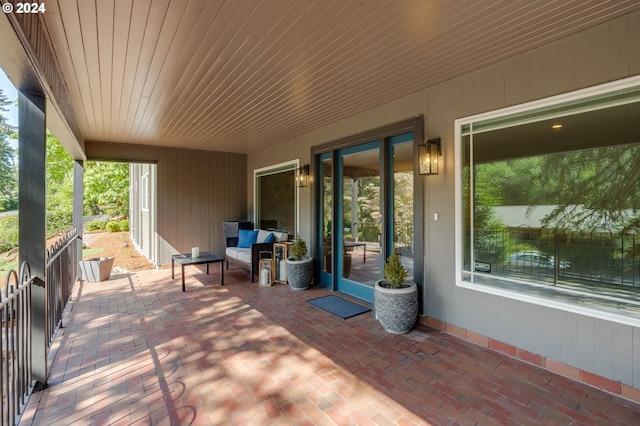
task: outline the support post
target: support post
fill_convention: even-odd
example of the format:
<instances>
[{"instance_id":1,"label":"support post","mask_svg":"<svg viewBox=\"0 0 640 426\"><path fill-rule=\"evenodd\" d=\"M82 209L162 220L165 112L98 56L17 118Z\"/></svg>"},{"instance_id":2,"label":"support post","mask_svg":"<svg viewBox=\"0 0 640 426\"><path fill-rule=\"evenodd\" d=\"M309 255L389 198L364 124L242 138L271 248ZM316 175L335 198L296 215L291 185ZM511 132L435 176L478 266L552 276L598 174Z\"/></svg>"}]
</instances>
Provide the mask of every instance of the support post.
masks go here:
<instances>
[{"instance_id":1,"label":"support post","mask_svg":"<svg viewBox=\"0 0 640 426\"><path fill-rule=\"evenodd\" d=\"M29 263L34 281L32 296L32 375L37 382L36 389L46 388L47 374L47 314L45 278L46 212L46 138L45 95L26 93L20 91L18 100L19 116L18 120L19 136L19 261L21 265L25 260Z\"/></svg>"}]
</instances>

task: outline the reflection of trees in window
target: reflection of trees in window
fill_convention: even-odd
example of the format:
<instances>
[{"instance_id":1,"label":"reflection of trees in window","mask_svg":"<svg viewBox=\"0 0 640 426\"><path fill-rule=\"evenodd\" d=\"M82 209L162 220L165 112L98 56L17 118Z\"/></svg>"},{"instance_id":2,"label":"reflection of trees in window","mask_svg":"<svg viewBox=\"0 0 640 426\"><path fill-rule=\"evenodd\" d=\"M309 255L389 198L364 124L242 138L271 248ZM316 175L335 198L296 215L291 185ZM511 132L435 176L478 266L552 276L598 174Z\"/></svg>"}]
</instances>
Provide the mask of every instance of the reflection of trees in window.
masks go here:
<instances>
[{"instance_id":1,"label":"reflection of trees in window","mask_svg":"<svg viewBox=\"0 0 640 426\"><path fill-rule=\"evenodd\" d=\"M332 232L333 199L333 183L331 165L331 160L327 159L322 161L321 166L321 172L322 176L321 180L322 184L322 220L323 238L331 238Z\"/></svg>"},{"instance_id":2,"label":"reflection of trees in window","mask_svg":"<svg viewBox=\"0 0 640 426\"><path fill-rule=\"evenodd\" d=\"M406 247L413 253L413 172L396 172L394 175L394 201L393 205L394 211L394 242L396 246Z\"/></svg>"},{"instance_id":3,"label":"reflection of trees in window","mask_svg":"<svg viewBox=\"0 0 640 426\"><path fill-rule=\"evenodd\" d=\"M550 205L557 206L543 220L542 225L546 227L573 229L588 229L601 228L619 230L632 230L640 227L640 144L592 149L567 153L549 154L541 156L476 165L475 186L475 223L491 223L490 212L484 209L493 206L516 205Z\"/></svg>"},{"instance_id":4,"label":"reflection of trees in window","mask_svg":"<svg viewBox=\"0 0 640 426\"><path fill-rule=\"evenodd\" d=\"M474 188L473 217L471 213L469 167L463 167L463 201L465 232L465 244L464 261L465 269L471 269L471 239L473 239L474 260L496 264L503 263L507 260L509 246L506 242L504 231L504 226L494 215L493 207L502 204L505 198L505 193L511 190L503 191L504 183L508 181L502 178L509 175L508 167L500 163L485 163L475 167L474 180ZM471 231L472 219L473 221L473 238Z\"/></svg>"},{"instance_id":5,"label":"reflection of trees in window","mask_svg":"<svg viewBox=\"0 0 640 426\"><path fill-rule=\"evenodd\" d=\"M551 132L550 120L545 111L537 111L545 119L538 121L521 120L524 115L530 120L536 113L513 114L513 125L509 125L509 117L475 123L476 134L469 125L462 139L462 203L465 229L464 240L464 269L473 271L473 261L492 263L492 276L598 289L604 284L640 288L640 135L634 120L640 110L640 103L636 102L603 109L588 109L575 113L580 106L578 102L564 106L570 114L552 119L567 124L561 132Z\"/></svg>"},{"instance_id":6,"label":"reflection of trees in window","mask_svg":"<svg viewBox=\"0 0 640 426\"><path fill-rule=\"evenodd\" d=\"M343 218L344 236L350 236L355 238L356 236L352 234L352 226L354 222L353 218L352 209L352 198L353 188L355 184L355 180L351 179L344 179L342 193L343 191Z\"/></svg>"},{"instance_id":7,"label":"reflection of trees in window","mask_svg":"<svg viewBox=\"0 0 640 426\"><path fill-rule=\"evenodd\" d=\"M345 236L350 236L356 238L360 241L379 241L380 223L380 200L379 185L380 179L377 177L365 177L363 178L345 178L343 185L343 213L345 232ZM355 195L356 207L355 211L353 208L354 195Z\"/></svg>"},{"instance_id":8,"label":"reflection of trees in window","mask_svg":"<svg viewBox=\"0 0 640 426\"><path fill-rule=\"evenodd\" d=\"M556 281L560 279L593 281L627 285L640 285L640 239L635 235L640 229L640 144L600 148L479 164L474 167L474 231L473 235L474 259L505 267L496 271L508 275L533 276L537 279ZM506 215L501 221L497 213L524 204L528 206L520 217ZM538 256L547 263L519 261L526 258L526 254ZM546 212L537 222L532 218L541 211ZM558 271L554 271L556 259L564 266ZM463 192L468 193L468 179ZM470 218L467 214L467 230Z\"/></svg>"},{"instance_id":9,"label":"reflection of trees in window","mask_svg":"<svg viewBox=\"0 0 640 426\"><path fill-rule=\"evenodd\" d=\"M373 178L365 178L361 180L359 194L357 199L358 203L358 223L361 224L358 228L358 239L362 241L379 241L380 233L380 179L377 177Z\"/></svg>"},{"instance_id":10,"label":"reflection of trees in window","mask_svg":"<svg viewBox=\"0 0 640 426\"><path fill-rule=\"evenodd\" d=\"M265 229L275 228L294 233L296 228L295 219L295 170L289 170L276 173L268 174L258 177L258 222L255 226Z\"/></svg>"},{"instance_id":11,"label":"reflection of trees in window","mask_svg":"<svg viewBox=\"0 0 640 426\"><path fill-rule=\"evenodd\" d=\"M599 148L558 155L548 155L542 158L541 170L558 171L554 173L539 173L536 179L548 188L547 196L557 202L558 206L542 223L546 226L552 225L565 228L606 228L612 230L640 230L640 144Z\"/></svg>"},{"instance_id":12,"label":"reflection of trees in window","mask_svg":"<svg viewBox=\"0 0 640 426\"><path fill-rule=\"evenodd\" d=\"M474 179L475 183L473 221L474 219L474 235L473 235L475 259L484 262L495 264L504 262L507 257L508 246L505 242L503 230L504 226L495 216L493 206L500 205L507 194L500 194L500 182L494 179L508 174L503 164L492 163L477 166ZM469 227L469 218L466 223Z\"/></svg>"},{"instance_id":13,"label":"reflection of trees in window","mask_svg":"<svg viewBox=\"0 0 640 426\"><path fill-rule=\"evenodd\" d=\"M345 165L343 183L343 205L344 237L356 238L360 241L378 242L380 238L380 181L378 169Z\"/></svg>"},{"instance_id":14,"label":"reflection of trees in window","mask_svg":"<svg viewBox=\"0 0 640 426\"><path fill-rule=\"evenodd\" d=\"M332 222L331 218L332 214L332 192L331 178L324 178L323 191L323 237L331 237L332 229Z\"/></svg>"}]
</instances>

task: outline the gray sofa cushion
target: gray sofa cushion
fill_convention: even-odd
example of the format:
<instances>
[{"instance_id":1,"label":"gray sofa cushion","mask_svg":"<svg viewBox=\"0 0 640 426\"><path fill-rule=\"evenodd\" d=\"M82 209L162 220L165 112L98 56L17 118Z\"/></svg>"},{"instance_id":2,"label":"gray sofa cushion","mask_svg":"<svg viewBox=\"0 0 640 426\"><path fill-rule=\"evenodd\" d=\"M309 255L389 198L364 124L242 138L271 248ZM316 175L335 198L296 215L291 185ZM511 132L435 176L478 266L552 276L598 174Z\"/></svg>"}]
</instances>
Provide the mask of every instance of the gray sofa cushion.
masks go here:
<instances>
[{"instance_id":1,"label":"gray sofa cushion","mask_svg":"<svg viewBox=\"0 0 640 426\"><path fill-rule=\"evenodd\" d=\"M225 251L225 255L229 258L248 264L251 264L251 248L231 247L227 247ZM272 232L277 242L287 241L288 237L288 233L286 232L259 230L256 239L256 243L262 243L267 236Z\"/></svg>"},{"instance_id":2,"label":"gray sofa cushion","mask_svg":"<svg viewBox=\"0 0 640 426\"><path fill-rule=\"evenodd\" d=\"M251 248L227 247L225 251L226 256L239 261L249 264L251 263Z\"/></svg>"}]
</instances>

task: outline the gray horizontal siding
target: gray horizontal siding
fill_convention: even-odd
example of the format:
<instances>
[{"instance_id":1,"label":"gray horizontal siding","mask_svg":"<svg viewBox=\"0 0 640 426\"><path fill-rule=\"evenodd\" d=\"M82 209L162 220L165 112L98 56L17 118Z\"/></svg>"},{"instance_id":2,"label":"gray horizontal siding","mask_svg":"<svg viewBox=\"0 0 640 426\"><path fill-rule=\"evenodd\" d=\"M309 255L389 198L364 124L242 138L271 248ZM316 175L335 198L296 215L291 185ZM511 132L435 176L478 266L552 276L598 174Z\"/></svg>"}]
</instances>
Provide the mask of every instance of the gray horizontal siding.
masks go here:
<instances>
[{"instance_id":1,"label":"gray horizontal siding","mask_svg":"<svg viewBox=\"0 0 640 426\"><path fill-rule=\"evenodd\" d=\"M165 264L170 262L170 254L190 251L191 247L198 246L201 251L210 251L217 254L224 254L224 245L221 222L228 220L246 219L247 213L247 202L246 155L205 151L170 149L159 149L158 156L157 231L159 239L159 262Z\"/></svg>"},{"instance_id":2,"label":"gray horizontal siding","mask_svg":"<svg viewBox=\"0 0 640 426\"><path fill-rule=\"evenodd\" d=\"M425 137L441 137L443 144L442 172L424 179L425 269L424 314L447 323L512 345L640 389L640 329L634 327L456 287L455 254L455 185L454 120L464 117L640 74L640 13L632 13L538 49L520 55L478 71L427 89L417 88L414 94L324 127L249 155L250 169L297 158L304 164L309 161L312 147L422 114L425 118ZM300 214L302 237L311 240L312 211L309 203L301 203ZM433 213L439 213L439 221L433 221ZM304 194L310 197L313 193L310 187Z\"/></svg>"}]
</instances>

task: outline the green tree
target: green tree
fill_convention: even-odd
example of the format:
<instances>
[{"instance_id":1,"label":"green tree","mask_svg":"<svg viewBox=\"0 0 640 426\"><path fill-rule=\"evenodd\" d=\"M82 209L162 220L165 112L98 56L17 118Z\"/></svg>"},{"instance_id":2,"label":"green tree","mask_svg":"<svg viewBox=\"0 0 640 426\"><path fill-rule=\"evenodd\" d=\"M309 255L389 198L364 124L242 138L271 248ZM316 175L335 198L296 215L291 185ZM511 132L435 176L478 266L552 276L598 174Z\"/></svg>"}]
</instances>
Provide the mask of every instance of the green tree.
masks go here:
<instances>
[{"instance_id":1,"label":"green tree","mask_svg":"<svg viewBox=\"0 0 640 426\"><path fill-rule=\"evenodd\" d=\"M63 184L73 178L73 160L71 157L57 140L54 135L47 131L46 150L46 174L48 183L55 191L55 187Z\"/></svg>"},{"instance_id":2,"label":"green tree","mask_svg":"<svg viewBox=\"0 0 640 426\"><path fill-rule=\"evenodd\" d=\"M113 216L127 216L128 212L129 188L129 167L127 163L104 162L86 162L84 185L85 214L107 214ZM49 234L62 230L68 229L72 224L73 194L73 160L52 133L47 133L47 152L47 230Z\"/></svg>"},{"instance_id":3,"label":"green tree","mask_svg":"<svg viewBox=\"0 0 640 426\"><path fill-rule=\"evenodd\" d=\"M129 208L129 167L128 163L107 162L99 161L101 162L88 162L85 167L84 186L84 206L85 214L97 215L100 214L108 214L114 216L127 216Z\"/></svg>"},{"instance_id":4,"label":"green tree","mask_svg":"<svg viewBox=\"0 0 640 426\"><path fill-rule=\"evenodd\" d=\"M57 232L69 229L73 223L73 160L63 147L57 140L53 134L47 131L46 148L46 172L47 182L46 195L47 199L46 203L47 207L47 234L51 235Z\"/></svg>"},{"instance_id":5,"label":"green tree","mask_svg":"<svg viewBox=\"0 0 640 426\"><path fill-rule=\"evenodd\" d=\"M9 142L10 136L15 133L16 128L8 123L4 113L8 112L7 106L11 103L0 87L0 191L1 203L0 207L4 210L15 210L17 207L18 194L17 189L17 176L15 156L15 151L11 146Z\"/></svg>"},{"instance_id":6,"label":"green tree","mask_svg":"<svg viewBox=\"0 0 640 426\"><path fill-rule=\"evenodd\" d=\"M84 190L84 213L93 215L102 214L127 216L129 201L129 167L128 163L104 162L94 162L90 161L85 163ZM48 188L47 193L50 200L51 209L55 209L55 205L64 205L67 210L71 211L73 196L73 160L52 134L48 133L47 140L47 176Z\"/></svg>"}]
</instances>

